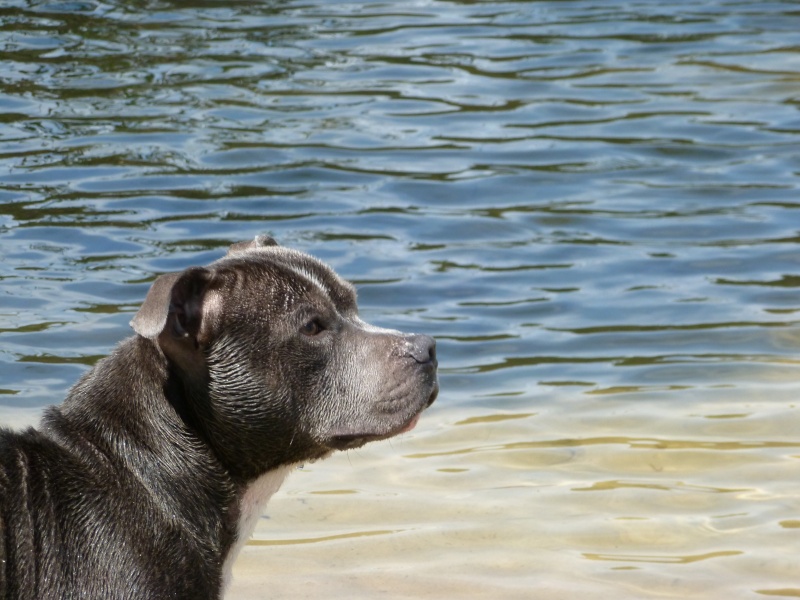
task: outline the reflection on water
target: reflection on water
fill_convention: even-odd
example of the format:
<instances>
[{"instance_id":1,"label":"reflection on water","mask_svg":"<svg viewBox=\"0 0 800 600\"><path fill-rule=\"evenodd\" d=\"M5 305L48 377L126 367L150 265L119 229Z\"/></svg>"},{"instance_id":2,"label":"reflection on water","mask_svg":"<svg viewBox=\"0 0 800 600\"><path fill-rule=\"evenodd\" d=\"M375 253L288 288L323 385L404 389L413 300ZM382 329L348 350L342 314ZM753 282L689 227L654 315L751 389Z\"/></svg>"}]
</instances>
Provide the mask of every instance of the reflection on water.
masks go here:
<instances>
[{"instance_id":1,"label":"reflection on water","mask_svg":"<svg viewBox=\"0 0 800 600\"><path fill-rule=\"evenodd\" d=\"M800 208L798 185L800 16L791 3L738 3L719 0L670 3L420 1L413 3L165 0L9 1L0 6L0 414L6 424L29 422L129 331L127 323L157 274L217 259L229 243L263 232L321 257L357 283L365 317L382 325L437 335L442 369L440 398L412 434L309 466L294 475L274 500L237 568L232 598L365 597L609 598L800 596L795 556L800 466L797 405Z\"/></svg>"}]
</instances>

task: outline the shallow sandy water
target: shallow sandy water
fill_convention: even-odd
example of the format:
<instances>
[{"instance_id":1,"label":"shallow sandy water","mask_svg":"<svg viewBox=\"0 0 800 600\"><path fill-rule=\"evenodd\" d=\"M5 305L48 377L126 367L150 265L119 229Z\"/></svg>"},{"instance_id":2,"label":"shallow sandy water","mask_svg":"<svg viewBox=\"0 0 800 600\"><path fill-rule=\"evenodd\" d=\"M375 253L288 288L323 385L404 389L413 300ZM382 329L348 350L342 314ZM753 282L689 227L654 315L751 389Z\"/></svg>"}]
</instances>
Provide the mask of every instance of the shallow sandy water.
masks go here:
<instances>
[{"instance_id":1,"label":"shallow sandy water","mask_svg":"<svg viewBox=\"0 0 800 600\"><path fill-rule=\"evenodd\" d=\"M653 420L654 401L644 410L627 408L612 418L549 408L537 414L504 412L466 417L434 406L418 430L395 441L312 465L295 474L276 496L237 565L230 598L377 597L527 598L624 597L738 598L793 594L796 578L798 470L800 443L795 433L794 409L779 409L750 422L731 414L686 414L681 427L666 413Z\"/></svg>"}]
</instances>

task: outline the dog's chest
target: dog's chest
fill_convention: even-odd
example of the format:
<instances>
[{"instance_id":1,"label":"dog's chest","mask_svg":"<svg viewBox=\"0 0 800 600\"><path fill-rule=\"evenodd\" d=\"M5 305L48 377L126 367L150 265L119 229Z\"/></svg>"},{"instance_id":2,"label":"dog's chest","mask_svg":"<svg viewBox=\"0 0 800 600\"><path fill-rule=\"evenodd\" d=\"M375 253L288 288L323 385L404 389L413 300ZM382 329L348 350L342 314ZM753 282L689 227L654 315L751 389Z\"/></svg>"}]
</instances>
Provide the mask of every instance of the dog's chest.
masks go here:
<instances>
[{"instance_id":1,"label":"dog's chest","mask_svg":"<svg viewBox=\"0 0 800 600\"><path fill-rule=\"evenodd\" d=\"M286 477L297 466L288 465L269 472L263 475L250 484L242 497L240 504L240 514L236 541L226 557L223 571L224 585L226 589L231 579L232 567L240 551L252 534L259 519L270 497L279 489Z\"/></svg>"}]
</instances>

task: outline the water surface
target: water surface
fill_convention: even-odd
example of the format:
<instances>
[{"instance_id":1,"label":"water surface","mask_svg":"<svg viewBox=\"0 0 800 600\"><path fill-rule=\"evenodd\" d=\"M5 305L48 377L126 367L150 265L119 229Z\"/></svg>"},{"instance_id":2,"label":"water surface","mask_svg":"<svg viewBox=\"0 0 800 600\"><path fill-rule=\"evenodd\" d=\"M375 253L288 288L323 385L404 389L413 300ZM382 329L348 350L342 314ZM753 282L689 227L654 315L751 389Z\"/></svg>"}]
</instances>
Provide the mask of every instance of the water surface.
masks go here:
<instances>
[{"instance_id":1,"label":"water surface","mask_svg":"<svg viewBox=\"0 0 800 600\"><path fill-rule=\"evenodd\" d=\"M746 598L800 596L797 562L800 521L800 445L798 407L800 240L800 51L800 11L793 2L471 2L424 0L411 3L241 0L5 1L0 14L0 416L8 424L30 422L130 331L127 324L156 275L217 259L229 244L267 231L284 243L315 254L357 283L364 317L381 325L434 334L439 340L442 394L414 432L304 468L276 496L237 566L231 598Z\"/></svg>"}]
</instances>

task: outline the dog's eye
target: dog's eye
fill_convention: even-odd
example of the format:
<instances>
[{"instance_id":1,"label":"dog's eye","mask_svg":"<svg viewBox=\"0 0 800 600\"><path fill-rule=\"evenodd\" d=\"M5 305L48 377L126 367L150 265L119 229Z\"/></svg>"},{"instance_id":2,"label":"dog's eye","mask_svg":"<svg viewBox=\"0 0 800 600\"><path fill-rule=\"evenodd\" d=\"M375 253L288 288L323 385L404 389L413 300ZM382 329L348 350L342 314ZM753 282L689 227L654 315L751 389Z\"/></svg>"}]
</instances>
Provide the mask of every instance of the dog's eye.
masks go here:
<instances>
[{"instance_id":1,"label":"dog's eye","mask_svg":"<svg viewBox=\"0 0 800 600\"><path fill-rule=\"evenodd\" d=\"M304 324L300 329L301 333L307 336L315 336L322 332L324 328L321 324L317 319L312 319Z\"/></svg>"}]
</instances>

